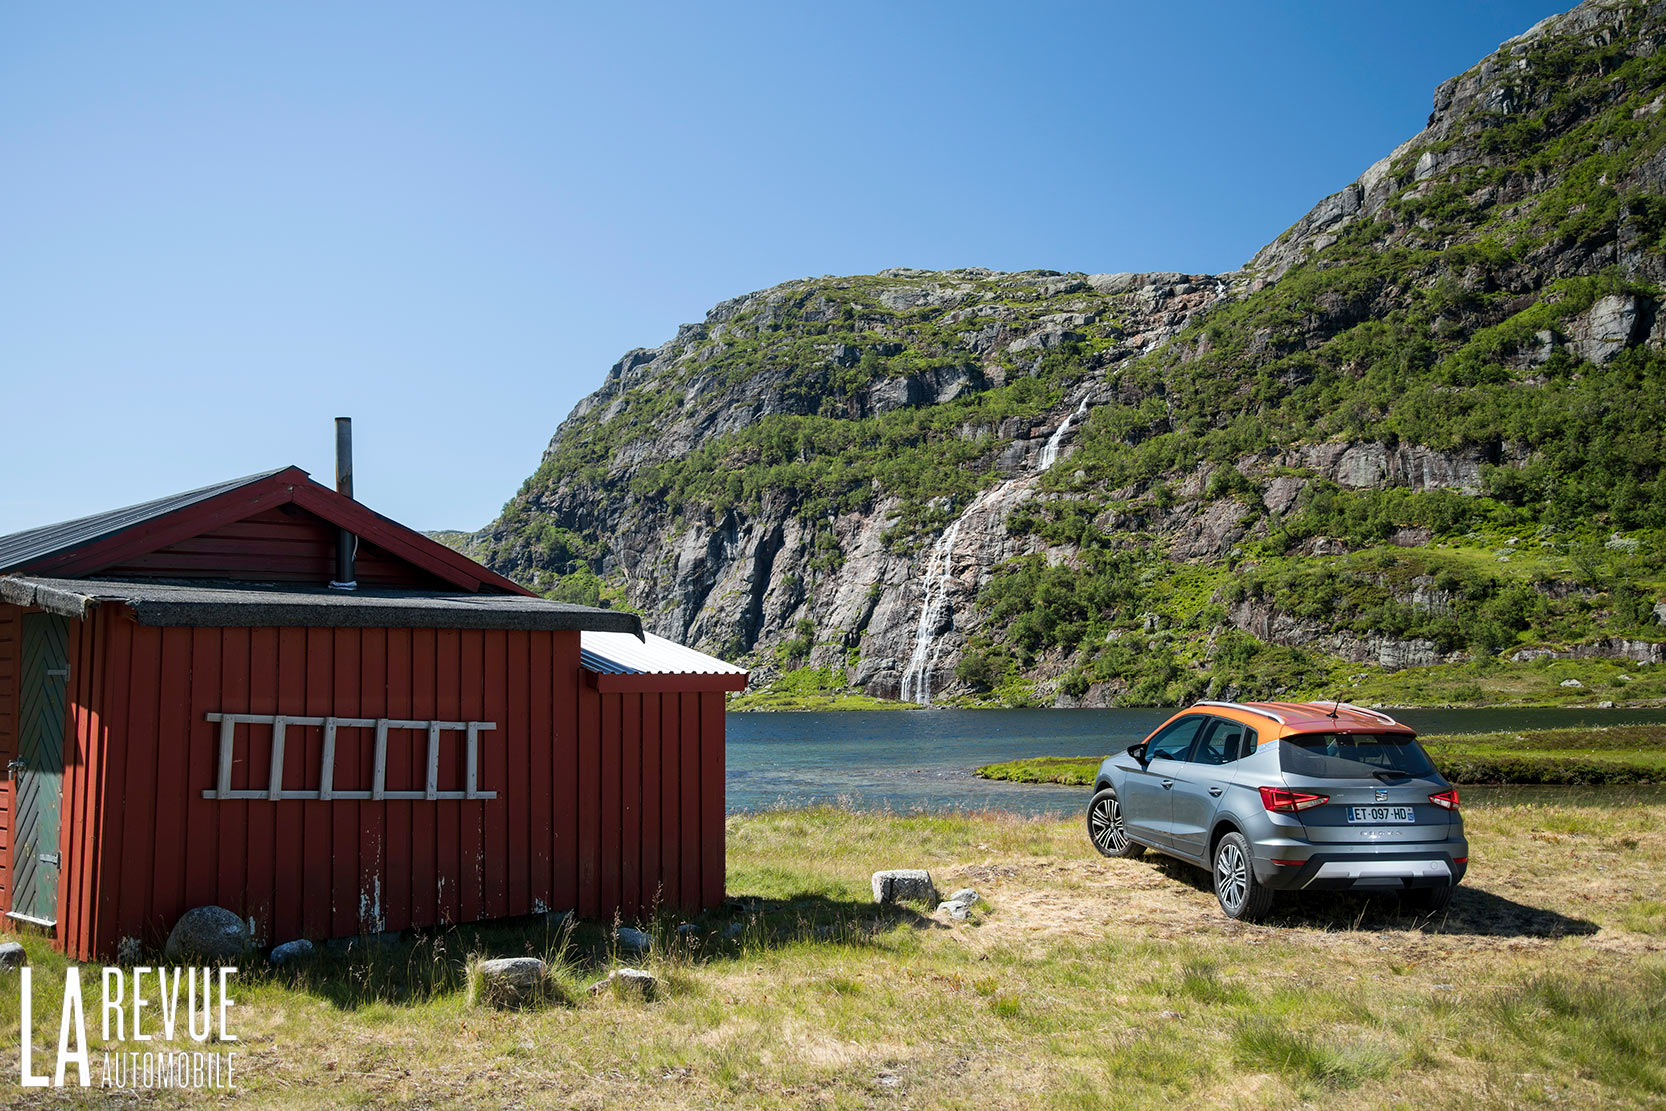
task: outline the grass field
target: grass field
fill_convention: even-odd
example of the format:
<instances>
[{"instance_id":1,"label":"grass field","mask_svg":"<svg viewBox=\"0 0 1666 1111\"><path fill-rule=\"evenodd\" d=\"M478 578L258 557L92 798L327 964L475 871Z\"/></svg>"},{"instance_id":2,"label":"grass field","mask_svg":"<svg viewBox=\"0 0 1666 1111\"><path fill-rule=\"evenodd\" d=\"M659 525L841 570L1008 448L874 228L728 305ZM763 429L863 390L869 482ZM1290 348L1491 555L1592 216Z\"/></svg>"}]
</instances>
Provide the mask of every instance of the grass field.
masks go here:
<instances>
[{"instance_id":1,"label":"grass field","mask_svg":"<svg viewBox=\"0 0 1666 1111\"><path fill-rule=\"evenodd\" d=\"M618 963L600 926L587 924L568 937L543 927L445 931L349 958L328 956L301 970L240 976L233 1015L242 1056L233 1096L173 1092L111 1100L121 1106L220 1103L245 1107L1030 1108L1658 1106L1666 1097L1666 812L1658 796L1615 789L1602 805L1506 805L1469 811L1474 862L1448 913L1430 921L1401 913L1395 901L1319 895L1288 902L1268 925L1243 925L1221 916L1200 872L1155 858L1106 861L1092 852L1076 823L984 815L947 818L791 810L729 820L730 895L746 905L698 921L707 928L742 921L741 937L678 939L675 917L652 923L658 948L645 964L669 984L658 1002L587 996L582 987ZM558 954L565 1003L530 1013L471 1009L463 987L468 956ZM943 891L973 885L984 897L968 923L920 908L880 911L868 901L869 872L893 866L928 866ZM107 1106L93 1093L16 1088L18 995L0 989L0 1059L8 1106ZM63 959L30 937L36 981L36 1043L54 1044Z\"/></svg>"},{"instance_id":2,"label":"grass field","mask_svg":"<svg viewBox=\"0 0 1666 1111\"><path fill-rule=\"evenodd\" d=\"M1666 782L1666 725L1633 725L1475 734L1428 735L1419 738L1444 776L1455 784L1601 785L1653 784ZM982 766L975 773L984 778L1007 781L1091 786L1103 756L1027 758Z\"/></svg>"}]
</instances>

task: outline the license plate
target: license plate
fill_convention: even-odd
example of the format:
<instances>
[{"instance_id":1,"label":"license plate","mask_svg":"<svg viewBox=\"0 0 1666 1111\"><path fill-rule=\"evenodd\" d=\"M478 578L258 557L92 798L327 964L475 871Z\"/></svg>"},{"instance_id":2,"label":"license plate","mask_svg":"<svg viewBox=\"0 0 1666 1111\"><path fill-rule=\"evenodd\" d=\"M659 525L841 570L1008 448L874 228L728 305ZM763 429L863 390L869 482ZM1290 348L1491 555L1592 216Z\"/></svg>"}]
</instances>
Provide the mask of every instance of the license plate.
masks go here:
<instances>
[{"instance_id":1,"label":"license plate","mask_svg":"<svg viewBox=\"0 0 1666 1111\"><path fill-rule=\"evenodd\" d=\"M1409 805L1374 805L1372 806L1349 806L1347 816L1349 822L1378 824L1385 823L1415 823L1415 809Z\"/></svg>"}]
</instances>

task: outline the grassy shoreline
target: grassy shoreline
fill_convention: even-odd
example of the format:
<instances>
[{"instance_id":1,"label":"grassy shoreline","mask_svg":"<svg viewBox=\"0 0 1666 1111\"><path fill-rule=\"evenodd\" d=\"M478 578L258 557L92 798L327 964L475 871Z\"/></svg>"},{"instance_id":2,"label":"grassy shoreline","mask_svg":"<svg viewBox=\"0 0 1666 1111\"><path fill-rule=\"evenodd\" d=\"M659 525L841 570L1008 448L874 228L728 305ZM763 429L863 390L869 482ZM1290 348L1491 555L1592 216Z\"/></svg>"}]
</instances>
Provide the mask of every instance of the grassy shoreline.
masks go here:
<instances>
[{"instance_id":1,"label":"grassy shoreline","mask_svg":"<svg viewBox=\"0 0 1666 1111\"><path fill-rule=\"evenodd\" d=\"M1489 708L1650 709L1666 707L1666 668L1608 659L1539 660L1521 663L1475 661L1387 671L1368 665L1337 662L1328 677L1316 684L1294 682L1282 697L1298 700L1341 698L1358 704L1400 708ZM919 704L873 697L847 683L845 668L799 668L729 700L730 710L919 709ZM1057 698L1053 684L1014 677L985 693L940 698L935 704L947 708L1051 708ZM1116 708L1148 708L1203 696L1200 688L1187 698L1184 691L1169 690L1168 701L1122 701L1127 692L1110 697Z\"/></svg>"},{"instance_id":2,"label":"grassy shoreline","mask_svg":"<svg viewBox=\"0 0 1666 1111\"><path fill-rule=\"evenodd\" d=\"M1443 775L1453 783L1483 785L1607 786L1666 783L1666 725L1631 725L1469 734L1432 734L1419 738ZM975 768L978 777L1011 782L1092 786L1102 756L1024 758Z\"/></svg>"},{"instance_id":3,"label":"grassy shoreline","mask_svg":"<svg viewBox=\"0 0 1666 1111\"><path fill-rule=\"evenodd\" d=\"M151 1092L147 1105L310 1109L329 1106L861 1108L883 1106L982 1108L1285 1108L1299 1104L1395 1107L1651 1106L1666 1096L1666 912L1657 883L1666 859L1666 805L1616 797L1609 807L1518 805L1471 808L1469 826L1475 861L1449 912L1435 920L1403 913L1394 900L1325 895L1289 900L1266 925L1237 924L1220 915L1202 872L1153 857L1131 862L1097 857L1076 821L1026 820L1009 815L903 816L816 808L730 819L728 892L739 904L693 921L703 932L684 937L673 915L647 923L657 943L647 959L626 961L609 945L607 924L583 923L564 946L543 927L449 930L348 957L327 955L300 969L240 975L233 1018L240 1056L236 1093ZM523 1013L470 1008L463 980L469 954L551 953L570 1002ZM924 907L876 909L867 889L874 868L927 866L943 891L974 886L983 898L969 922ZM49 1068L64 961L33 936L37 1069ZM583 986L624 962L646 966L667 984L655 1002L585 994ZM8 1107L103 1106L98 1092L11 1089ZM18 995L0 990L0 1059L18 1060ZM742 922L740 937L723 938L726 923Z\"/></svg>"}]
</instances>

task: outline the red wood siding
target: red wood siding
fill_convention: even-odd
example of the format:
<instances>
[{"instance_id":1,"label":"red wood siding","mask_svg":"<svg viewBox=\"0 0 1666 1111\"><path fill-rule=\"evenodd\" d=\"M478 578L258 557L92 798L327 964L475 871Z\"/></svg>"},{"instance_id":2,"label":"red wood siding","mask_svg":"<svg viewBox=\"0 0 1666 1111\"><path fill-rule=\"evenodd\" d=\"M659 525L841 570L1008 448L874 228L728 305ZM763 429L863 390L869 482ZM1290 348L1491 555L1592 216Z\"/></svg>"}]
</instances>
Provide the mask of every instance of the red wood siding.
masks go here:
<instances>
[{"instance_id":1,"label":"red wood siding","mask_svg":"<svg viewBox=\"0 0 1666 1111\"><path fill-rule=\"evenodd\" d=\"M71 707L60 842L59 945L79 960L110 957L124 936L158 947L185 909L214 902L254 919L258 937L269 943L574 908L589 916L636 915L659 904L690 911L720 903L723 893L723 707L722 692L600 693L581 682L577 633L402 629L158 629L97 612L71 625ZM498 728L481 736L479 782L493 800L209 800L201 794L215 785L220 740L210 712L495 721ZM282 775L285 790L317 789L323 728L289 726ZM238 726L231 783L235 789L263 788L269 780L270 728ZM373 731L344 728L337 733L336 788L368 787L373 759ZM387 761L388 787L420 789L426 774L426 737L392 730ZM464 777L462 733L444 733L439 789L459 789Z\"/></svg>"},{"instance_id":2,"label":"red wood siding","mask_svg":"<svg viewBox=\"0 0 1666 1111\"><path fill-rule=\"evenodd\" d=\"M280 505L239 521L221 524L204 532L98 570L98 576L118 578L213 579L326 584L334 577L337 528L321 518L294 505ZM457 589L428 573L361 540L356 559L356 577L362 585L441 590Z\"/></svg>"},{"instance_id":3,"label":"red wood siding","mask_svg":"<svg viewBox=\"0 0 1666 1111\"><path fill-rule=\"evenodd\" d=\"M581 723L597 722L596 729L582 728L578 770L580 914L606 916L615 908L627 915L647 913L660 906L690 913L721 904L725 890L724 804L725 750L724 697L722 691L598 692L586 683L578 690ZM675 684L680 677L667 675L665 682Z\"/></svg>"},{"instance_id":4,"label":"red wood siding","mask_svg":"<svg viewBox=\"0 0 1666 1111\"><path fill-rule=\"evenodd\" d=\"M19 664L20 638L19 620L22 612L17 606L0 606L0 767L15 757L17 745L17 679ZM13 814L13 778L7 774L0 776L0 914L11 909L10 861Z\"/></svg>"},{"instance_id":5,"label":"red wood siding","mask_svg":"<svg viewBox=\"0 0 1666 1111\"><path fill-rule=\"evenodd\" d=\"M111 746L110 737L122 731L122 721L108 719L102 710L110 695L108 684L112 678L105 665L108 638L131 628L129 622L112 619L97 609L87 619L69 622L69 708L59 833L60 868L56 946L83 960L92 957L96 941L93 930L96 923L108 917L115 895L113 884L119 877L119 863L114 854L101 855L99 847L120 834L112 829L104 802L107 795L122 796L121 788L111 789L110 777L126 766L119 746ZM126 711L126 671L121 676L122 709Z\"/></svg>"}]
</instances>

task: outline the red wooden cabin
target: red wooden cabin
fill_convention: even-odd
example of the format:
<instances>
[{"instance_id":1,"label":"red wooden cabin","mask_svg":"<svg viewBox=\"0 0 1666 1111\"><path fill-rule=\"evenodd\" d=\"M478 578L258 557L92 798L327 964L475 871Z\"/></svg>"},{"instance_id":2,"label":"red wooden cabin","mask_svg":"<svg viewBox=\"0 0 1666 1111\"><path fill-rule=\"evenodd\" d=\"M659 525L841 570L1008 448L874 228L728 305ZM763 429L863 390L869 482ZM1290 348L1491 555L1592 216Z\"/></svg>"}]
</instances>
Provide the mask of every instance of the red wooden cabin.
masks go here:
<instances>
[{"instance_id":1,"label":"red wooden cabin","mask_svg":"<svg viewBox=\"0 0 1666 1111\"><path fill-rule=\"evenodd\" d=\"M587 916L635 915L657 903L693 912L723 900L724 692L745 686L741 669L643 633L635 615L552 602L289 467L97 516L0 537L0 766L0 912L55 931L56 945L81 960L112 956L126 937L157 947L186 909L216 903L251 919L256 938L270 944L571 909ZM356 537L357 591L331 590L342 529Z\"/></svg>"}]
</instances>

